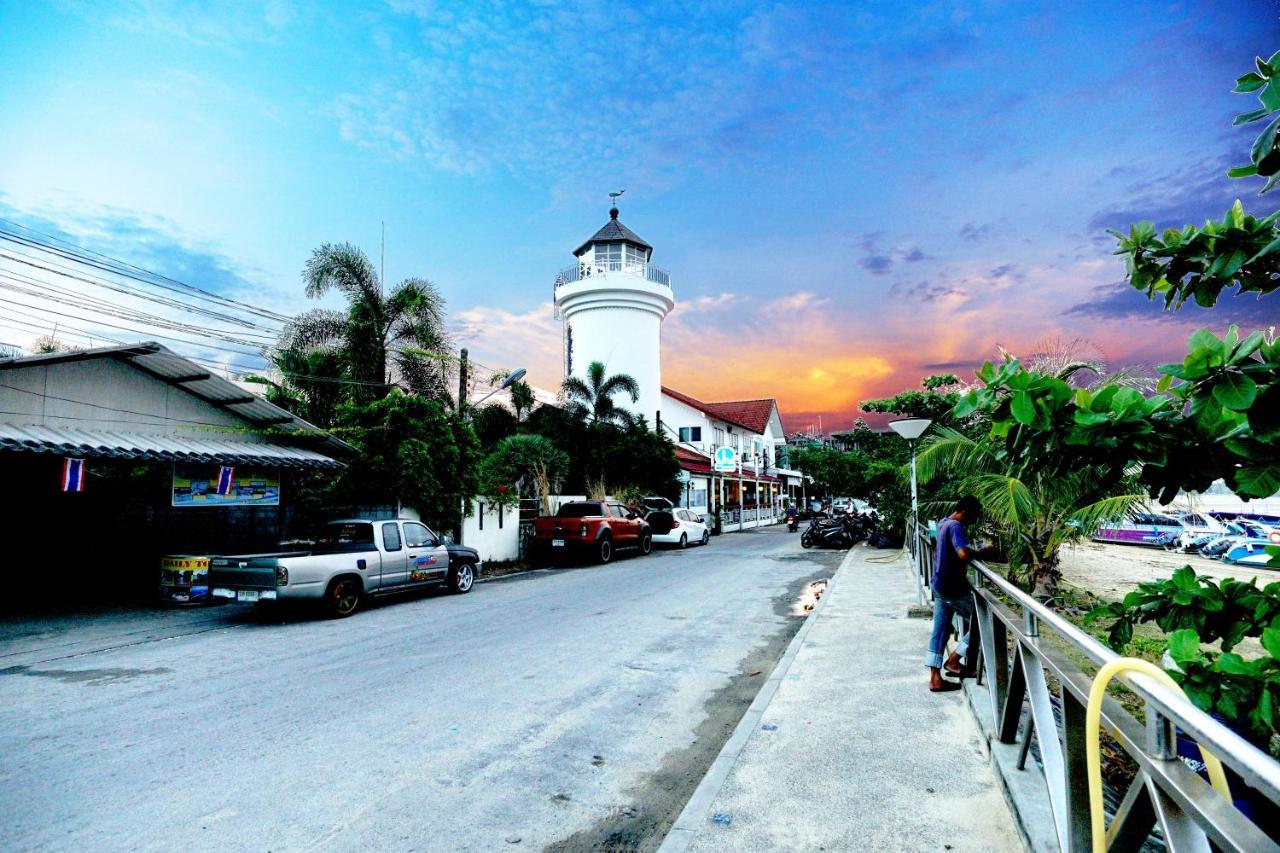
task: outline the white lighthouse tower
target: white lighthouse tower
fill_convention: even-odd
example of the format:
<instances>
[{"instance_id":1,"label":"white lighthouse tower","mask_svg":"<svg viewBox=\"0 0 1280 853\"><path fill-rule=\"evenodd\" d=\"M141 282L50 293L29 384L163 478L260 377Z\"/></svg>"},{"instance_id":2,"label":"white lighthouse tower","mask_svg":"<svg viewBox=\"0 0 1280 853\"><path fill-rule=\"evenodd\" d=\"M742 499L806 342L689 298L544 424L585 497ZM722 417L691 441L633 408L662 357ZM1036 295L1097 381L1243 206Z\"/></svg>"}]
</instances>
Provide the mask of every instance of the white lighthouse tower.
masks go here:
<instances>
[{"instance_id":1,"label":"white lighthouse tower","mask_svg":"<svg viewBox=\"0 0 1280 853\"><path fill-rule=\"evenodd\" d=\"M590 362L602 361L608 375L624 373L633 377L639 385L639 400L634 405L625 394L615 398L618 405L644 417L651 429L658 429L661 401L660 333L662 321L675 305L669 274L650 263L653 247L620 222L616 205L609 211L610 219L598 232L574 251L578 264L561 271L555 280L555 308L564 326L564 375L584 378Z\"/></svg>"}]
</instances>

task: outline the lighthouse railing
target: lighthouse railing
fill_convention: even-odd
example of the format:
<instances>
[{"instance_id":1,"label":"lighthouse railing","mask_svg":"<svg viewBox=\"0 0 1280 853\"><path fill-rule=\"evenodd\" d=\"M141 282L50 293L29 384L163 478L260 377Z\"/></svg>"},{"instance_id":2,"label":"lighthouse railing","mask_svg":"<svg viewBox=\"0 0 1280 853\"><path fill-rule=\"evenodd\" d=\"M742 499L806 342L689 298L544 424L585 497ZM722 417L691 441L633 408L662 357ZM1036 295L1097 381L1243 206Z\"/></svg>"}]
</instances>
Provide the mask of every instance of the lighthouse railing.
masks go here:
<instances>
[{"instance_id":1,"label":"lighthouse railing","mask_svg":"<svg viewBox=\"0 0 1280 853\"><path fill-rule=\"evenodd\" d=\"M560 270L555 279L555 287L606 274L627 274L640 276L650 282L670 288L670 277L668 272L652 264L628 264L622 263L616 266L611 265L607 267L591 264L581 264Z\"/></svg>"}]
</instances>

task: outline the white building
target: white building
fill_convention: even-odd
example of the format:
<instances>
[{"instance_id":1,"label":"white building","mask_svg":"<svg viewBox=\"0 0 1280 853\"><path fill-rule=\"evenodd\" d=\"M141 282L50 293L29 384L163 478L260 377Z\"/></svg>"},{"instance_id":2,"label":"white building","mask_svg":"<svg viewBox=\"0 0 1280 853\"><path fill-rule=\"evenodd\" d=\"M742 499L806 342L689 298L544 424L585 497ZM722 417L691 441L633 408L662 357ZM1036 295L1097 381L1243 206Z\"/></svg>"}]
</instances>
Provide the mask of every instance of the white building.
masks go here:
<instances>
[{"instance_id":1,"label":"white building","mask_svg":"<svg viewBox=\"0 0 1280 853\"><path fill-rule=\"evenodd\" d=\"M787 499L798 499L803 486L799 473L779 466L780 452L785 456L785 437L774 399L706 403L661 384L661 323L676 305L668 274L651 263L653 247L620 222L615 206L606 225L574 251L578 264L561 271L555 281L555 314L563 321L564 375L583 377L590 362L604 362L608 374L625 373L635 378L641 392L636 403L621 397L617 402L675 441L684 484L681 504L701 512L721 511L725 529L755 526L780 516ZM711 458L721 445L735 448L739 461L735 471L714 472Z\"/></svg>"},{"instance_id":2,"label":"white building","mask_svg":"<svg viewBox=\"0 0 1280 853\"><path fill-rule=\"evenodd\" d=\"M660 419L661 400L660 331L662 322L675 305L669 274L650 263L653 248L618 220L618 208L610 209L610 219L597 233L574 251L578 264L561 271L555 281L555 310L563 325L565 375L584 378L587 367L593 360L604 363L609 374L627 373L637 381L641 392L637 404L623 398L617 402L644 418L652 429Z\"/></svg>"}]
</instances>

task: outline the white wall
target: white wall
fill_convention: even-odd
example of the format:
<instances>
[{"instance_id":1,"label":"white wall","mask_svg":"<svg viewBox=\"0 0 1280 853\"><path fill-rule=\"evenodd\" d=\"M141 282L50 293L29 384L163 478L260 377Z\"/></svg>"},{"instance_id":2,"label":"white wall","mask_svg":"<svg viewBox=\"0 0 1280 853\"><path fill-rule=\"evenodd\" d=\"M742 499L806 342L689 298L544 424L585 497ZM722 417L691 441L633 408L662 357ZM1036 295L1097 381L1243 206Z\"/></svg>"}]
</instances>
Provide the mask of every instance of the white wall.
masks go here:
<instances>
[{"instance_id":1,"label":"white wall","mask_svg":"<svg viewBox=\"0 0 1280 853\"><path fill-rule=\"evenodd\" d=\"M473 505L472 514L463 520L461 544L477 549L482 561L497 561L516 560L519 555L519 507L500 508L476 499Z\"/></svg>"}]
</instances>

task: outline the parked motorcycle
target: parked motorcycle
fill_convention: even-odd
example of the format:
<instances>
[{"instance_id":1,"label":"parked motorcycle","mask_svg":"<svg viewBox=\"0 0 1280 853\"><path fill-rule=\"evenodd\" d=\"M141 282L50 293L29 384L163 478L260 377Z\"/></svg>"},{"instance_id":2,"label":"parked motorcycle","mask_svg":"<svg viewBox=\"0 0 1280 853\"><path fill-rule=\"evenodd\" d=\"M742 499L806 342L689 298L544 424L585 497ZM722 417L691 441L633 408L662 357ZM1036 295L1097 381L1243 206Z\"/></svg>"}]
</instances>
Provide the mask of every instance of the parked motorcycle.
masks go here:
<instances>
[{"instance_id":1,"label":"parked motorcycle","mask_svg":"<svg viewBox=\"0 0 1280 853\"><path fill-rule=\"evenodd\" d=\"M861 523L853 517L846 516L840 519L827 519L815 517L802 535L800 544L805 548L815 547L849 548L866 536Z\"/></svg>"}]
</instances>

